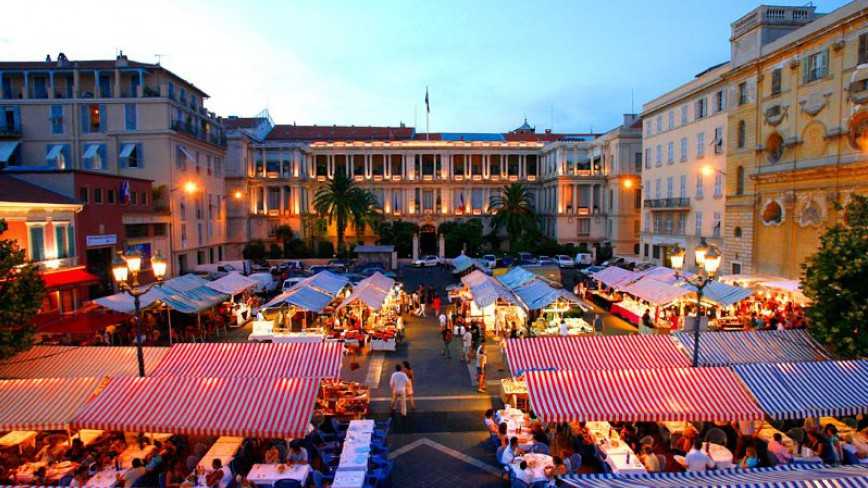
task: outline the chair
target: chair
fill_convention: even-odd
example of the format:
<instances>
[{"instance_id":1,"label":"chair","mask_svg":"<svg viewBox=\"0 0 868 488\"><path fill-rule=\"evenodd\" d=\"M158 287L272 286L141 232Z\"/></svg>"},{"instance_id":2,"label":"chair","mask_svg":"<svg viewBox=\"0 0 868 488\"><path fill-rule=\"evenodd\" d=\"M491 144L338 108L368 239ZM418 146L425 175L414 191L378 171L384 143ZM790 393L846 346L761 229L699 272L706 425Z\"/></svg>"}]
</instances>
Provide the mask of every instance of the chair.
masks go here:
<instances>
[{"instance_id":1,"label":"chair","mask_svg":"<svg viewBox=\"0 0 868 488\"><path fill-rule=\"evenodd\" d=\"M549 455L550 451L549 446L546 445L542 443L534 443L530 450L533 453Z\"/></svg>"},{"instance_id":2,"label":"chair","mask_svg":"<svg viewBox=\"0 0 868 488\"><path fill-rule=\"evenodd\" d=\"M510 482L510 488L530 488L531 485L520 479L516 478L512 478Z\"/></svg>"},{"instance_id":3,"label":"chair","mask_svg":"<svg viewBox=\"0 0 868 488\"><path fill-rule=\"evenodd\" d=\"M281 479L274 483L273 488L303 488L303 485L299 481L290 479Z\"/></svg>"},{"instance_id":4,"label":"chair","mask_svg":"<svg viewBox=\"0 0 868 488\"><path fill-rule=\"evenodd\" d=\"M496 453L496 459L499 464L503 465L501 462L502 455L505 450L508 447L504 446L501 446L497 448Z\"/></svg>"},{"instance_id":5,"label":"chair","mask_svg":"<svg viewBox=\"0 0 868 488\"><path fill-rule=\"evenodd\" d=\"M330 483L332 483L334 479L334 475L326 475L317 470L312 469L310 473L312 479L314 483L315 488L324 488L324 482L327 481Z\"/></svg>"},{"instance_id":6,"label":"chair","mask_svg":"<svg viewBox=\"0 0 868 488\"><path fill-rule=\"evenodd\" d=\"M571 470L571 474L578 474L582 466L582 456L578 453L574 453L567 458L570 464Z\"/></svg>"},{"instance_id":7,"label":"chair","mask_svg":"<svg viewBox=\"0 0 868 488\"><path fill-rule=\"evenodd\" d=\"M791 439L798 444L802 444L805 439L805 430L799 427L795 427L787 431L787 436Z\"/></svg>"},{"instance_id":8,"label":"chair","mask_svg":"<svg viewBox=\"0 0 868 488\"><path fill-rule=\"evenodd\" d=\"M548 488L549 484L550 483L546 480L539 480L541 481L537 481L530 485L531 488Z\"/></svg>"},{"instance_id":9,"label":"chair","mask_svg":"<svg viewBox=\"0 0 868 488\"><path fill-rule=\"evenodd\" d=\"M722 446L726 446L727 442L727 438L726 433L722 430L718 428L712 428L708 430L705 436L705 442L713 443Z\"/></svg>"},{"instance_id":10,"label":"chair","mask_svg":"<svg viewBox=\"0 0 868 488\"><path fill-rule=\"evenodd\" d=\"M392 419L391 417L386 418L388 419L382 420L375 420L375 428L378 429L383 430L387 432L390 430Z\"/></svg>"},{"instance_id":11,"label":"chair","mask_svg":"<svg viewBox=\"0 0 868 488\"><path fill-rule=\"evenodd\" d=\"M69 486L71 483L73 479L73 475L69 474L60 479L58 483L58 486Z\"/></svg>"},{"instance_id":12,"label":"chair","mask_svg":"<svg viewBox=\"0 0 868 488\"><path fill-rule=\"evenodd\" d=\"M493 433L490 433L490 437L486 443L491 445L489 446L495 449L500 445L500 440L497 434Z\"/></svg>"}]
</instances>

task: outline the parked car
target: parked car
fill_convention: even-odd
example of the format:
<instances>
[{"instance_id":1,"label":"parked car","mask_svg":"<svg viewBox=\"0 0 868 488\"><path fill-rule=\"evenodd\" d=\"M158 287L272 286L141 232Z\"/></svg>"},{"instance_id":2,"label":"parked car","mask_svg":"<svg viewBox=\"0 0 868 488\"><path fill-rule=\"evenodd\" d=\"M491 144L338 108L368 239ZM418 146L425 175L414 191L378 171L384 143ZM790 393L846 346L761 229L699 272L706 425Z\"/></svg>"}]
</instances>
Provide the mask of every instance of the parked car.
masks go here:
<instances>
[{"instance_id":1,"label":"parked car","mask_svg":"<svg viewBox=\"0 0 868 488\"><path fill-rule=\"evenodd\" d=\"M485 266L491 269L497 267L497 261L498 263L497 257L493 254L487 254L482 256L480 260Z\"/></svg>"},{"instance_id":2,"label":"parked car","mask_svg":"<svg viewBox=\"0 0 868 488\"><path fill-rule=\"evenodd\" d=\"M589 266L593 264L593 259L591 253L577 253L575 259L575 266L580 267Z\"/></svg>"},{"instance_id":3,"label":"parked car","mask_svg":"<svg viewBox=\"0 0 868 488\"><path fill-rule=\"evenodd\" d=\"M325 271L334 271L334 269L329 266L325 265L315 265L310 267L309 271L311 275L314 275L320 272Z\"/></svg>"},{"instance_id":4,"label":"parked car","mask_svg":"<svg viewBox=\"0 0 868 488\"><path fill-rule=\"evenodd\" d=\"M282 287L282 291L286 291L292 287L293 286L305 279L304 277L293 277L287 279L283 281Z\"/></svg>"},{"instance_id":5,"label":"parked car","mask_svg":"<svg viewBox=\"0 0 868 488\"><path fill-rule=\"evenodd\" d=\"M535 266L539 265L539 259L531 253L525 252L519 252L518 255L519 264L523 266Z\"/></svg>"},{"instance_id":6,"label":"parked car","mask_svg":"<svg viewBox=\"0 0 868 488\"><path fill-rule=\"evenodd\" d=\"M570 256L564 255L557 255L556 258L557 265L562 268L570 268L575 267L576 263Z\"/></svg>"},{"instance_id":7,"label":"parked car","mask_svg":"<svg viewBox=\"0 0 868 488\"><path fill-rule=\"evenodd\" d=\"M542 266L553 266L557 264L555 259L551 257L547 256L539 256L537 260L539 265Z\"/></svg>"},{"instance_id":8,"label":"parked car","mask_svg":"<svg viewBox=\"0 0 868 488\"><path fill-rule=\"evenodd\" d=\"M343 259L332 259L328 261L327 265L333 269L336 269L344 272L350 269L351 265L350 261Z\"/></svg>"},{"instance_id":9,"label":"parked car","mask_svg":"<svg viewBox=\"0 0 868 488\"><path fill-rule=\"evenodd\" d=\"M509 267L516 263L516 259L514 257L510 256L504 256L500 258L499 257L499 262L500 266L505 267Z\"/></svg>"},{"instance_id":10,"label":"parked car","mask_svg":"<svg viewBox=\"0 0 868 488\"><path fill-rule=\"evenodd\" d=\"M435 255L426 255L415 261L414 262L414 266L419 267L435 267L441 265L441 261L439 257Z\"/></svg>"}]
</instances>

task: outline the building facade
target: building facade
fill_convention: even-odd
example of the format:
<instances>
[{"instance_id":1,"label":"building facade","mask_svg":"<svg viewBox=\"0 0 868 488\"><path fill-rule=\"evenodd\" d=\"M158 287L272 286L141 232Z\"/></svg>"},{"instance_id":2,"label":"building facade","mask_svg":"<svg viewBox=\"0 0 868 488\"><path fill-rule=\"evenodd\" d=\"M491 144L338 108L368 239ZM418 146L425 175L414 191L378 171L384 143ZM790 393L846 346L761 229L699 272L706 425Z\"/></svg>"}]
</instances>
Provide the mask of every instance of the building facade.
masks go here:
<instances>
[{"instance_id":1,"label":"building facade","mask_svg":"<svg viewBox=\"0 0 868 488\"><path fill-rule=\"evenodd\" d=\"M33 166L57 169L74 169L153 180L155 190L149 199L156 208L169 211L169 274L179 274L197 265L222 260L226 235L226 198L223 173L226 142L221 120L204 107L205 92L159 65L132 61L122 54L112 61L72 61L62 54L55 61L48 57L43 62L0 62L0 166ZM106 200L112 190L106 188Z\"/></svg>"},{"instance_id":2,"label":"building facade","mask_svg":"<svg viewBox=\"0 0 868 488\"><path fill-rule=\"evenodd\" d=\"M868 193L868 160L865 155L868 132L868 25L868 2L860 0L848 4L826 15L816 15L813 7L759 7L732 24L732 67L726 78L736 98L728 114L730 131L727 159L727 219L724 235L723 272L765 274L797 279L801 272L800 265L818 248L819 238L827 227L841 221L842 216L835 206L846 204L850 195Z\"/></svg>"},{"instance_id":3,"label":"building facade","mask_svg":"<svg viewBox=\"0 0 868 488\"><path fill-rule=\"evenodd\" d=\"M644 127L642 185L643 196L641 246L641 258L668 267L671 251L676 244L687 251L687 266L693 266L693 250L701 241L723 247L722 234L724 226L728 90L723 75L729 70L729 63L724 63L699 73L693 80L645 104L642 115Z\"/></svg>"}]
</instances>

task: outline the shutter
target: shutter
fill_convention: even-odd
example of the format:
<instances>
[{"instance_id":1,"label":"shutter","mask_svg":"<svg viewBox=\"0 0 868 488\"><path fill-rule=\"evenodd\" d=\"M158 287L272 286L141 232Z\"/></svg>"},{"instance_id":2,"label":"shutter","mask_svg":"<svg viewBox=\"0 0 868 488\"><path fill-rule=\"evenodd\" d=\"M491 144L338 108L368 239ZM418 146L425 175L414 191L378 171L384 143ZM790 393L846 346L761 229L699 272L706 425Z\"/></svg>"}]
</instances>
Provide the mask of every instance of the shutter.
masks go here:
<instances>
[{"instance_id":1,"label":"shutter","mask_svg":"<svg viewBox=\"0 0 868 488\"><path fill-rule=\"evenodd\" d=\"M829 61L829 49L827 48L821 51L820 60L820 66L819 73L820 77L826 77L828 73Z\"/></svg>"},{"instance_id":2,"label":"shutter","mask_svg":"<svg viewBox=\"0 0 868 488\"><path fill-rule=\"evenodd\" d=\"M858 64L862 64L866 62L866 53L868 53L868 34L863 34L859 36L858 58L857 61Z\"/></svg>"},{"instance_id":3,"label":"shutter","mask_svg":"<svg viewBox=\"0 0 868 488\"><path fill-rule=\"evenodd\" d=\"M802 77L802 83L804 84L808 83L810 58L809 56L804 56L801 61Z\"/></svg>"},{"instance_id":4,"label":"shutter","mask_svg":"<svg viewBox=\"0 0 868 488\"><path fill-rule=\"evenodd\" d=\"M64 249L63 242L66 234L63 226L56 225L54 226L55 232L55 240L56 256L59 258L66 258L66 250Z\"/></svg>"},{"instance_id":5,"label":"shutter","mask_svg":"<svg viewBox=\"0 0 868 488\"><path fill-rule=\"evenodd\" d=\"M140 169L144 167L144 162L143 147L142 143L137 143L135 147L135 151L137 160L138 168Z\"/></svg>"},{"instance_id":6,"label":"shutter","mask_svg":"<svg viewBox=\"0 0 868 488\"><path fill-rule=\"evenodd\" d=\"M30 253L32 261L39 261L43 260L44 252L43 229L40 227L30 227Z\"/></svg>"},{"instance_id":7,"label":"shutter","mask_svg":"<svg viewBox=\"0 0 868 488\"><path fill-rule=\"evenodd\" d=\"M67 240L68 256L73 258L76 254L75 235L73 224L71 223L66 227L67 233Z\"/></svg>"},{"instance_id":8,"label":"shutter","mask_svg":"<svg viewBox=\"0 0 868 488\"><path fill-rule=\"evenodd\" d=\"M19 131L23 131L22 125L21 122L20 107L19 106L15 106L13 112L13 117L14 125Z\"/></svg>"},{"instance_id":9,"label":"shutter","mask_svg":"<svg viewBox=\"0 0 868 488\"><path fill-rule=\"evenodd\" d=\"M100 104L99 107L100 118L99 129L100 132L105 132L107 127L107 122L108 114L106 110L106 104Z\"/></svg>"},{"instance_id":10,"label":"shutter","mask_svg":"<svg viewBox=\"0 0 868 488\"><path fill-rule=\"evenodd\" d=\"M71 148L69 144L64 144L63 147L62 152L64 160L64 164L66 169L71 169L73 166L73 162L71 158Z\"/></svg>"},{"instance_id":11,"label":"shutter","mask_svg":"<svg viewBox=\"0 0 868 488\"><path fill-rule=\"evenodd\" d=\"M99 164L99 169L107 169L107 149L105 144L100 144L98 148L99 158L100 159Z\"/></svg>"},{"instance_id":12,"label":"shutter","mask_svg":"<svg viewBox=\"0 0 868 488\"><path fill-rule=\"evenodd\" d=\"M89 121L89 105L81 105L80 108L80 118L81 132L86 133L90 132Z\"/></svg>"}]
</instances>

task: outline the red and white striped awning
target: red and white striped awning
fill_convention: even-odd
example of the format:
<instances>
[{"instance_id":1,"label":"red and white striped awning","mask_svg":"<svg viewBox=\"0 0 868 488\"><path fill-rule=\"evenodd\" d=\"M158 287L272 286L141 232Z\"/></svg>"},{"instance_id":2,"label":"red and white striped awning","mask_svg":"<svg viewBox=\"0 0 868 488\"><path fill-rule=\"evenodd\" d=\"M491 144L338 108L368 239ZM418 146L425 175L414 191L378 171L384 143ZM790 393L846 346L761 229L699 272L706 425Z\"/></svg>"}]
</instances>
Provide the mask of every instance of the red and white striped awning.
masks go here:
<instances>
[{"instance_id":1,"label":"red and white striped awning","mask_svg":"<svg viewBox=\"0 0 868 488\"><path fill-rule=\"evenodd\" d=\"M0 378L52 378L138 376L138 366L135 347L85 347L63 346L35 346L0 363ZM163 347L143 347L146 374L150 374L170 349Z\"/></svg>"},{"instance_id":2,"label":"red and white striped awning","mask_svg":"<svg viewBox=\"0 0 868 488\"><path fill-rule=\"evenodd\" d=\"M156 377L173 376L206 377L222 377L319 378L339 378L342 359L342 344L321 342L319 343L185 343L172 346L152 375Z\"/></svg>"},{"instance_id":3,"label":"red and white striped awning","mask_svg":"<svg viewBox=\"0 0 868 488\"><path fill-rule=\"evenodd\" d=\"M686 367L691 364L686 357L676 346L670 337L654 335L624 335L622 336L555 336L508 340L506 346L507 359L513 376L517 376L526 371L537 370L573 370L674 367Z\"/></svg>"},{"instance_id":4,"label":"red and white striped awning","mask_svg":"<svg viewBox=\"0 0 868 488\"><path fill-rule=\"evenodd\" d=\"M26 379L0 380L0 431L23 430L65 430L80 407L90 400L103 382L104 378L44 378L42 379Z\"/></svg>"},{"instance_id":5,"label":"red and white striped awning","mask_svg":"<svg viewBox=\"0 0 868 488\"><path fill-rule=\"evenodd\" d=\"M741 384L737 376L729 368L660 368L654 369L593 370L589 371L533 371L526 374L531 408L543 420L549 422L580 421L688 421L747 420L762 419L763 413Z\"/></svg>"},{"instance_id":6,"label":"red and white striped awning","mask_svg":"<svg viewBox=\"0 0 868 488\"><path fill-rule=\"evenodd\" d=\"M71 424L75 428L80 428L140 432L168 432L181 434L211 436L231 436L265 438L292 438L304 436L312 415L320 380L311 378L273 378L251 377L239 378L146 377L142 378L119 378L112 380L100 395L81 409Z\"/></svg>"}]
</instances>

